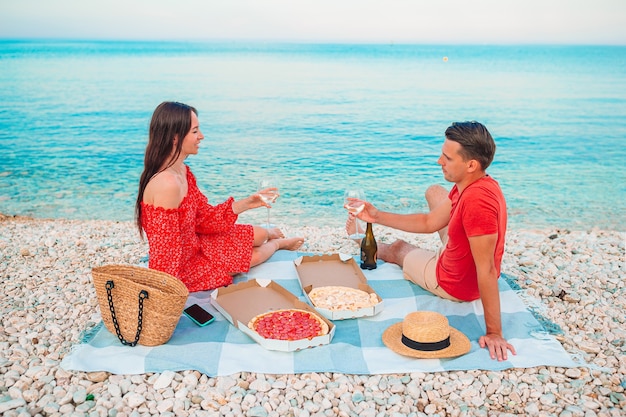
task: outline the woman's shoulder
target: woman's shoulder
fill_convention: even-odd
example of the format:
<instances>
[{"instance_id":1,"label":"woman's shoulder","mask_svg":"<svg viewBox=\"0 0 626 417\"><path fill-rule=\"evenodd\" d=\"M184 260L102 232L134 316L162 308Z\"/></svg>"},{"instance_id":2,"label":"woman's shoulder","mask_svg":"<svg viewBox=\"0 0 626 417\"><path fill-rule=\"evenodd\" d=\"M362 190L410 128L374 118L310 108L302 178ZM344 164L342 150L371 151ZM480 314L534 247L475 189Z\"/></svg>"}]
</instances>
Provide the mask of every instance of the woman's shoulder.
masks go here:
<instances>
[{"instance_id":1,"label":"woman's shoulder","mask_svg":"<svg viewBox=\"0 0 626 417\"><path fill-rule=\"evenodd\" d=\"M158 173L150 179L144 191L143 202L158 207L162 207L167 209L172 208L178 208L186 192L186 190L177 175L166 170Z\"/></svg>"}]
</instances>

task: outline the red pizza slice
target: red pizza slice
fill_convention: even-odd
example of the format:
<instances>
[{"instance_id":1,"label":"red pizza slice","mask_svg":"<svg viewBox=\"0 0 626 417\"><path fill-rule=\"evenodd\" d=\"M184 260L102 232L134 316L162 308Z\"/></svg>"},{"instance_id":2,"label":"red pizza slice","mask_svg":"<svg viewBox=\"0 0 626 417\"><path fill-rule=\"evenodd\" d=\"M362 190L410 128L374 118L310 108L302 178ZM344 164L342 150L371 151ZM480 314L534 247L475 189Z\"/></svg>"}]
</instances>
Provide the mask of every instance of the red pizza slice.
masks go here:
<instances>
[{"instance_id":1,"label":"red pizza slice","mask_svg":"<svg viewBox=\"0 0 626 417\"><path fill-rule=\"evenodd\" d=\"M248 327L255 331L264 338L268 339L287 340L291 341L305 339L311 339L318 336L327 334L329 330L328 324L315 314L308 311L297 309L281 309L260 314L256 316L248 323Z\"/></svg>"}]
</instances>

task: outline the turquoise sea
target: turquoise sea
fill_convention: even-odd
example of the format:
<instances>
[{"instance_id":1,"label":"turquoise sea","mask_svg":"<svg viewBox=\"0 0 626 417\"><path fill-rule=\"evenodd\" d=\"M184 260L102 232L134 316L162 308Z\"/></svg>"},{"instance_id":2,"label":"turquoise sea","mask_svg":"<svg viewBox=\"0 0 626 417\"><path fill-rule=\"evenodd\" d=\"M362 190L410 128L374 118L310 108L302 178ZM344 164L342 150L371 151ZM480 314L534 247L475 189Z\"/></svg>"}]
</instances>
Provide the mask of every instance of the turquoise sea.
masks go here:
<instances>
[{"instance_id":1,"label":"turquoise sea","mask_svg":"<svg viewBox=\"0 0 626 417\"><path fill-rule=\"evenodd\" d=\"M626 46L504 46L281 44L249 43L0 41L0 213L52 218L131 220L151 113L164 100L181 101L197 107L205 138L199 154L187 160L210 201L217 204L228 196L243 197L255 191L257 179L265 175L279 175L281 195L272 212L272 219L279 224L341 226L347 217L342 207L343 190L355 184L365 189L368 199L384 209L405 212L425 209L423 194L429 183L444 183L437 161L446 127L453 121L479 120L489 128L499 148L489 173L499 181L508 200L510 228L626 229ZM242 215L242 221L262 221L264 209Z\"/></svg>"}]
</instances>

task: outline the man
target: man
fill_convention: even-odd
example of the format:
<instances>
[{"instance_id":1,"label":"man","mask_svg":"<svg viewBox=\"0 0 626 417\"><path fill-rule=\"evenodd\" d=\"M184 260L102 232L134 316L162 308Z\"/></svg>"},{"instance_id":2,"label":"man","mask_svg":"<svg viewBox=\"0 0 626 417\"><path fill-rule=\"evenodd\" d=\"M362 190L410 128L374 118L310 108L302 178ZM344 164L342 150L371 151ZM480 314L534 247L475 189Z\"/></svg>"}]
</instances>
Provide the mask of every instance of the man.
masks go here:
<instances>
[{"instance_id":1,"label":"man","mask_svg":"<svg viewBox=\"0 0 626 417\"><path fill-rule=\"evenodd\" d=\"M370 203L365 202L365 208L357 217L363 221L374 223L413 233L430 233L438 231L444 247L437 253L418 248L402 240L388 244L378 243L378 257L382 260L402 266L405 278L440 297L456 301L472 301L480 298L484 309L486 332L479 340L480 347L488 348L491 359L506 360L508 351L515 354L515 348L502 337L500 301L497 281L500 274L501 259L503 255L507 220L506 203L498 183L485 172L493 159L496 147L492 136L483 124L476 122L454 123L446 130L442 153L438 160L446 180L455 184L449 193L441 186L431 186L425 191L430 212L423 214L396 214L379 210ZM354 216L350 215L346 226L347 230L354 230Z\"/></svg>"}]
</instances>

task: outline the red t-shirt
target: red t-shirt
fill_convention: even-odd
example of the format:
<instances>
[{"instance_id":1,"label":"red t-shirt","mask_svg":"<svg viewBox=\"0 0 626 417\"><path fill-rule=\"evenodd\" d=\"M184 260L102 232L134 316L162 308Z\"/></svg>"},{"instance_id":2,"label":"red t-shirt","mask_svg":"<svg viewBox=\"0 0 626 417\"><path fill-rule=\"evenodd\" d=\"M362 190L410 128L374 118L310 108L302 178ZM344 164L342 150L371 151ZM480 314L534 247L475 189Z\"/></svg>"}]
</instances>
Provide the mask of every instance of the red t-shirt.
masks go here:
<instances>
[{"instance_id":1,"label":"red t-shirt","mask_svg":"<svg viewBox=\"0 0 626 417\"><path fill-rule=\"evenodd\" d=\"M447 293L461 300L470 301L480 298L478 286L476 266L471 251L468 237L494 234L498 234L494 256L495 265L499 277L504 247L507 222L506 204L504 196L497 182L488 175L470 184L460 195L456 184L452 189L448 196L452 203L450 219L448 226L448 242L438 261L436 270L438 283Z\"/></svg>"}]
</instances>

